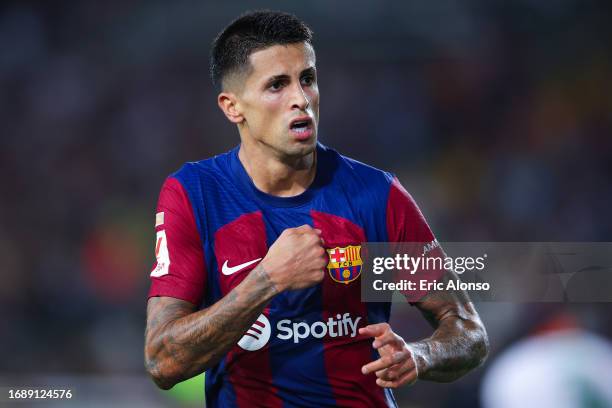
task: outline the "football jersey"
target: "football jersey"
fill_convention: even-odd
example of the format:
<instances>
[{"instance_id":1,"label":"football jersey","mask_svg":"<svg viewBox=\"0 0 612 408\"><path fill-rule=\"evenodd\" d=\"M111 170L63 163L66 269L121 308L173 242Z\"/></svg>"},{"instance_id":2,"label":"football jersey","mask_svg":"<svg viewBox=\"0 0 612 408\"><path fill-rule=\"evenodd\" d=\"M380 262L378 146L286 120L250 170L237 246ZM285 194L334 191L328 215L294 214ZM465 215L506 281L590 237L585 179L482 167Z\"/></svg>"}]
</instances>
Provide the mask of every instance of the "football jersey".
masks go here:
<instances>
[{"instance_id":1,"label":"football jersey","mask_svg":"<svg viewBox=\"0 0 612 408\"><path fill-rule=\"evenodd\" d=\"M283 230L307 224L321 231L330 262L321 283L306 289L286 291L275 296L244 336L217 365L205 372L206 407L315 407L338 406L361 407L396 407L391 391L377 386L375 374L363 375L360 367L380 357L368 337L359 335L358 328L389 320L391 303L362 303L360 285L360 245L365 242L430 242L435 239L422 214L411 197L393 175L341 155L332 149L318 143L315 179L307 190L294 197L280 197L267 194L257 189L238 158L239 146L228 152L202 161L187 163L164 182L159 199L156 217L156 262L153 267L149 296L168 296L188 301L202 308L209 307L226 295L254 269Z\"/></svg>"}]
</instances>

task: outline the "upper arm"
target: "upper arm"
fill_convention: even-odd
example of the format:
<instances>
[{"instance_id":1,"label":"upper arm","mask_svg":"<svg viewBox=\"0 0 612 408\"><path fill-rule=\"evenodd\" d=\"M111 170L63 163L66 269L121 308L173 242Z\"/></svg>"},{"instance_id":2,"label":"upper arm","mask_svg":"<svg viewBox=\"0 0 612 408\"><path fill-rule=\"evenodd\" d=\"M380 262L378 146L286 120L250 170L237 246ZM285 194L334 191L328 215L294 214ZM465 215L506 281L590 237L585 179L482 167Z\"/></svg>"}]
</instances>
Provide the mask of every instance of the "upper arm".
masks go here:
<instances>
[{"instance_id":1,"label":"upper arm","mask_svg":"<svg viewBox=\"0 0 612 408\"><path fill-rule=\"evenodd\" d=\"M394 178L391 184L387 200L386 220L388 237L389 242L416 242L429 243L435 239L434 235L419 208L413 198L401 184L397 178Z\"/></svg>"},{"instance_id":2,"label":"upper arm","mask_svg":"<svg viewBox=\"0 0 612 408\"><path fill-rule=\"evenodd\" d=\"M444 257L445 255L421 211L412 197L401 184L398 179L394 178L391 184L387 200L386 218L388 241L401 244L392 246L391 251L399 253L405 253L414 258L422 256L429 257ZM433 281L442 278L444 273L443 269L424 270L421 268L415 271L399 272L394 275L397 280L415 281L417 289L401 292L411 304L421 300L428 292L420 289L419 280Z\"/></svg>"},{"instance_id":3,"label":"upper arm","mask_svg":"<svg viewBox=\"0 0 612 408\"><path fill-rule=\"evenodd\" d=\"M445 258L445 253L436 240L434 235L425 218L412 197L395 178L391 185L387 207L387 227L390 242L415 243L419 245L398 246L398 248L419 250L411 256L419 256L423 254L427 257L438 257ZM451 291L419 291L404 292L404 294L412 304L416 306L428 321L435 327L446 318L454 316L466 320L480 321L478 315L466 292L461 290ZM416 278L429 281L442 280L445 288L447 280L458 280L457 275L452 271L442 268L435 270L418 270L413 274L404 274L400 277L412 280Z\"/></svg>"},{"instance_id":4,"label":"upper arm","mask_svg":"<svg viewBox=\"0 0 612 408\"><path fill-rule=\"evenodd\" d=\"M196 223L194 213L187 193L180 182L174 178L167 178L161 190L158 203L155 223L156 237L155 249L156 261L151 272L151 284L148 297L168 296L199 305L203 299L206 283L206 273L205 258L202 243Z\"/></svg>"}]
</instances>

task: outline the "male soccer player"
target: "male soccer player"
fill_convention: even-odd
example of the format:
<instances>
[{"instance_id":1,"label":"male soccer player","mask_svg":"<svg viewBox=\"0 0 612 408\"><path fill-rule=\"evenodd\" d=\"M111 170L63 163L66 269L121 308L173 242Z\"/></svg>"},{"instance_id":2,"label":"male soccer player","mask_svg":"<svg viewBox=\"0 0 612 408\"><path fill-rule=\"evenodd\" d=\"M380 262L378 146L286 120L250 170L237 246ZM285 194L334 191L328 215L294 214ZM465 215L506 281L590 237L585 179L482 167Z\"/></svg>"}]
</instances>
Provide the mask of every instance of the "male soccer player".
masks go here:
<instances>
[{"instance_id":1,"label":"male soccer player","mask_svg":"<svg viewBox=\"0 0 612 408\"><path fill-rule=\"evenodd\" d=\"M417 380L452 381L480 363L487 353L487 335L472 304L455 299L442 301L428 294L415 304L436 328L431 338L408 344L389 327L390 303L361 303L359 267L334 267L359 258L359 245L366 241L431 242L435 239L416 204L394 176L350 159L317 142L319 94L311 30L293 15L277 12L261 11L245 14L226 27L214 41L211 59L212 79L220 88L217 103L229 121L237 125L241 143L237 148L213 158L186 164L166 180L161 190L156 217L156 257L149 294L145 352L146 368L158 386L165 389L206 370L206 402L208 407L329 407L387 407L396 405L390 390Z\"/></svg>"}]
</instances>

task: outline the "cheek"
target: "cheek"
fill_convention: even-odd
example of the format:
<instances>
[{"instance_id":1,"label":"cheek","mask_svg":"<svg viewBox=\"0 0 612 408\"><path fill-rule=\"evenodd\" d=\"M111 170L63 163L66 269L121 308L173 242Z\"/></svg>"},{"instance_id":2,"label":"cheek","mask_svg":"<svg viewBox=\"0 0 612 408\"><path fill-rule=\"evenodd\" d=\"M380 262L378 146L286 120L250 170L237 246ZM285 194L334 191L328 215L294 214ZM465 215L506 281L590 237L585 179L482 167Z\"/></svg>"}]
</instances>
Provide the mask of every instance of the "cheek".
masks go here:
<instances>
[{"instance_id":1,"label":"cheek","mask_svg":"<svg viewBox=\"0 0 612 408\"><path fill-rule=\"evenodd\" d=\"M270 94L262 97L257 107L258 112L260 117L265 117L267 122L271 123L271 122L280 117L280 111L282 110L283 102L282 96L278 94Z\"/></svg>"},{"instance_id":2,"label":"cheek","mask_svg":"<svg viewBox=\"0 0 612 408\"><path fill-rule=\"evenodd\" d=\"M259 107L269 112L273 112L279 109L283 102L284 94L283 92L279 92L275 93L271 92L267 92L262 94L259 98Z\"/></svg>"},{"instance_id":3,"label":"cheek","mask_svg":"<svg viewBox=\"0 0 612 408\"><path fill-rule=\"evenodd\" d=\"M282 105L282 100L280 96L276 94L267 94L260 97L252 102L248 108L248 112L245 117L250 126L253 130L258 129L258 133L276 126L276 123L280 117L279 113Z\"/></svg>"},{"instance_id":4,"label":"cheek","mask_svg":"<svg viewBox=\"0 0 612 408\"><path fill-rule=\"evenodd\" d=\"M311 104L316 105L318 106L319 100L319 94L318 89L317 87L313 87L307 90L307 92L308 96L310 100Z\"/></svg>"},{"instance_id":5,"label":"cheek","mask_svg":"<svg viewBox=\"0 0 612 408\"><path fill-rule=\"evenodd\" d=\"M319 112L319 95L318 90L314 89L309 93L309 96L311 108L318 122Z\"/></svg>"}]
</instances>

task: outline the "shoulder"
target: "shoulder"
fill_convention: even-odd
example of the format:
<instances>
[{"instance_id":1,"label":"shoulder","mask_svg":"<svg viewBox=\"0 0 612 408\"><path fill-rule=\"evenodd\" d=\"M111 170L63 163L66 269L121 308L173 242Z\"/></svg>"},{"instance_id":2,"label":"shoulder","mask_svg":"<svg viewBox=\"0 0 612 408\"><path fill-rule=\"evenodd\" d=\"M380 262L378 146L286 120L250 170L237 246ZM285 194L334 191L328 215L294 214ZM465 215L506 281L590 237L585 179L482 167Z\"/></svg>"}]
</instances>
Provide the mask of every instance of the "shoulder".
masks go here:
<instances>
[{"instance_id":1,"label":"shoulder","mask_svg":"<svg viewBox=\"0 0 612 408\"><path fill-rule=\"evenodd\" d=\"M195 217L198 228L203 235L206 232L204 228L203 220L207 219L208 211L213 207L214 203L221 202L226 186L231 184L229 178L231 173L230 164L231 155L233 150L225 153L209 158L198 161L188 162L184 163L179 169L168 176L164 184L169 186L173 186L175 190L182 190L184 201L189 201L191 207Z\"/></svg>"},{"instance_id":2,"label":"shoulder","mask_svg":"<svg viewBox=\"0 0 612 408\"><path fill-rule=\"evenodd\" d=\"M377 194L383 193L387 194L395 178L393 174L342 154L333 149L323 145L319 145L320 150L326 161L334 166L335 178L341 183L350 189L357 189L362 192L371 192Z\"/></svg>"},{"instance_id":3,"label":"shoulder","mask_svg":"<svg viewBox=\"0 0 612 408\"><path fill-rule=\"evenodd\" d=\"M178 179L182 184L190 184L204 180L211 180L226 176L229 171L230 160L233 150L212 157L197 161L187 162L183 164L180 168L169 176L170 177Z\"/></svg>"},{"instance_id":4,"label":"shoulder","mask_svg":"<svg viewBox=\"0 0 612 408\"><path fill-rule=\"evenodd\" d=\"M211 194L215 196L222 186L228 184L231 171L231 156L233 150L212 157L197 161L187 162L182 165L179 169L168 176L168 180L173 179L179 183L193 200L200 201L203 196Z\"/></svg>"}]
</instances>

